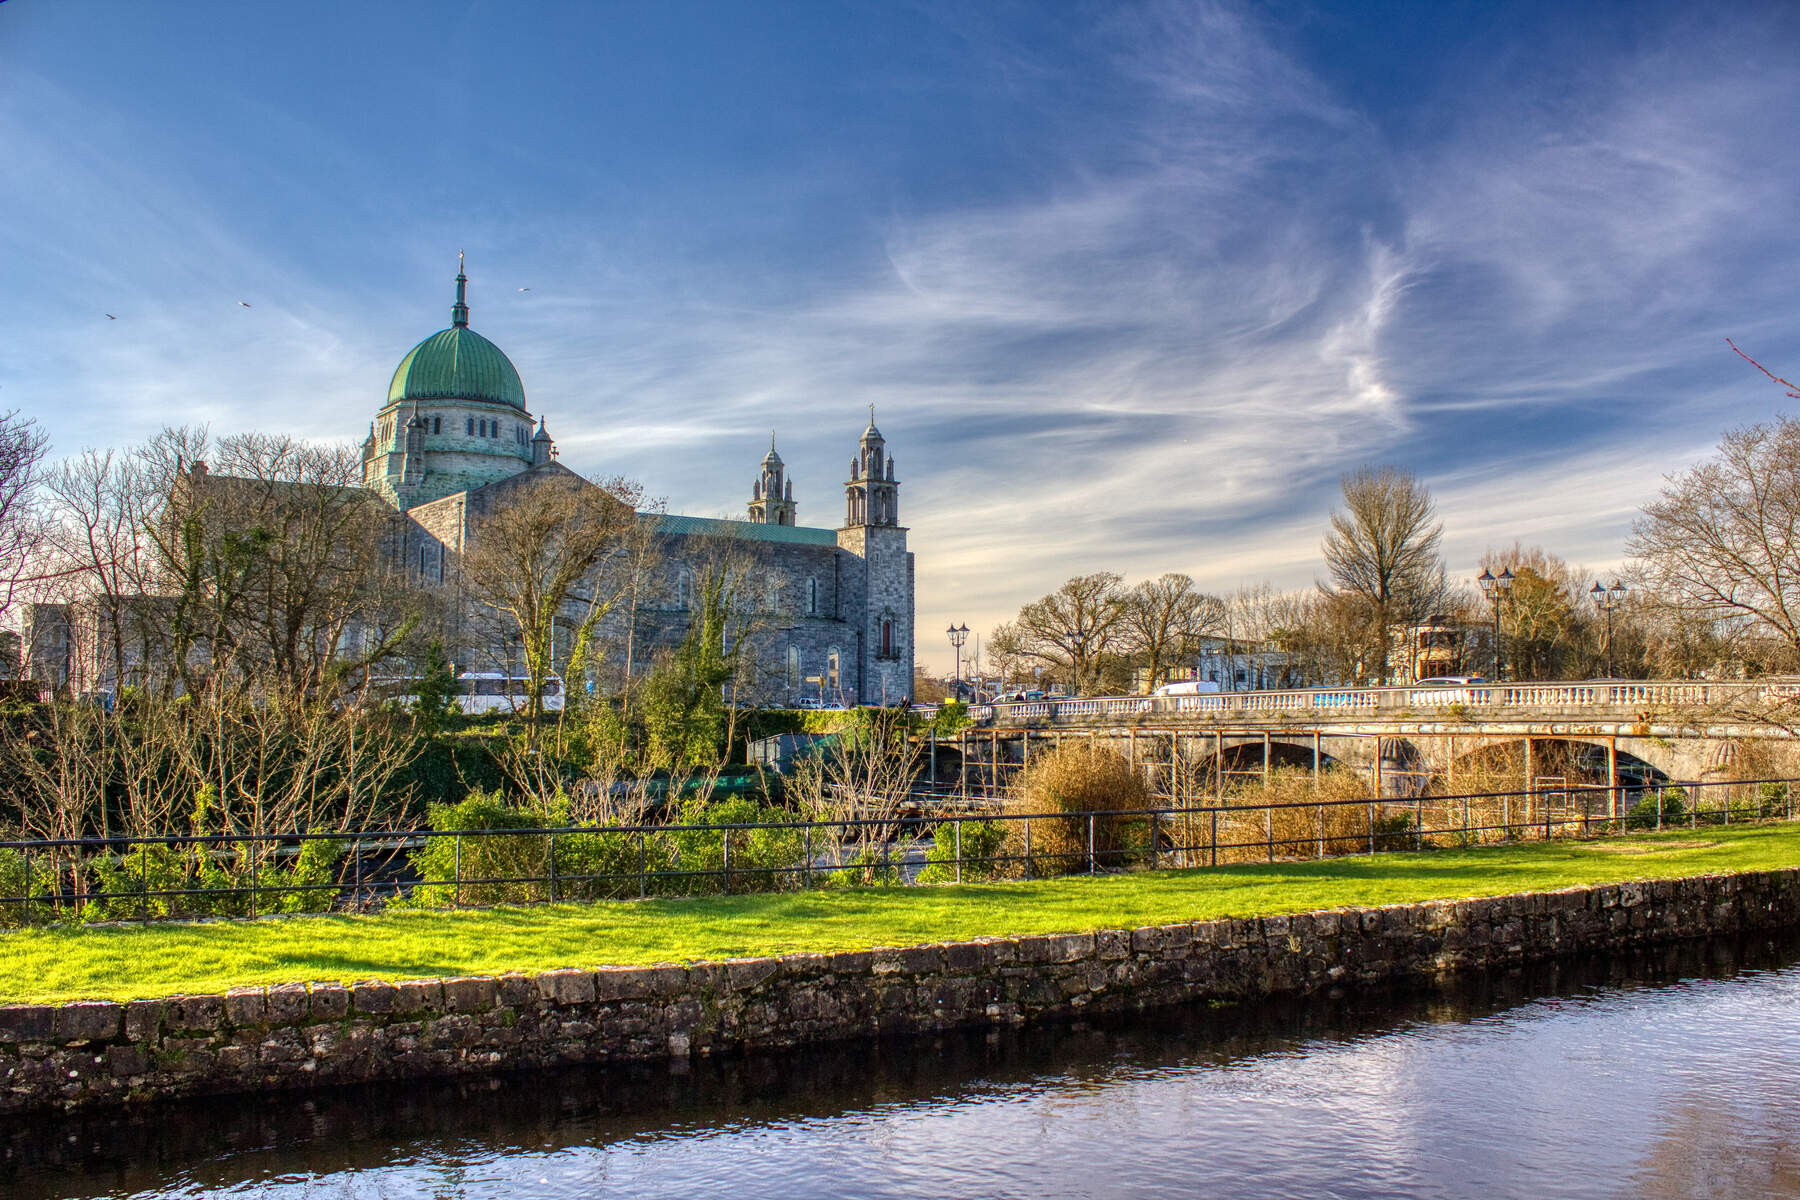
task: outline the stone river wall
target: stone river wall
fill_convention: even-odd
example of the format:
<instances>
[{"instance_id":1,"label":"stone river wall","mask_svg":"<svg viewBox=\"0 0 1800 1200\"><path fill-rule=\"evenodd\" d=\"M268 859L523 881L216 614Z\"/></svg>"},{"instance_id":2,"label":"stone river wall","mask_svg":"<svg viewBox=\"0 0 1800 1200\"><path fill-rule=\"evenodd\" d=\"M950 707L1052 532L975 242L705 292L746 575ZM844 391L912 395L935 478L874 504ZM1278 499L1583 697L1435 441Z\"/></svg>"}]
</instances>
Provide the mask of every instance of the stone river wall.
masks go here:
<instances>
[{"instance_id":1,"label":"stone river wall","mask_svg":"<svg viewBox=\"0 0 1800 1200\"><path fill-rule=\"evenodd\" d=\"M389 982L291 984L151 1000L0 1007L0 1113L196 1095L779 1047L868 1035L1014 1023L1204 1000L1234 1000L1352 987L1716 934L1756 932L1800 925L1800 868L1771 872L1634 883L1498 897L1059 935L1004 938L834 954L800 954L703 964L556 970L543 973Z\"/></svg>"}]
</instances>

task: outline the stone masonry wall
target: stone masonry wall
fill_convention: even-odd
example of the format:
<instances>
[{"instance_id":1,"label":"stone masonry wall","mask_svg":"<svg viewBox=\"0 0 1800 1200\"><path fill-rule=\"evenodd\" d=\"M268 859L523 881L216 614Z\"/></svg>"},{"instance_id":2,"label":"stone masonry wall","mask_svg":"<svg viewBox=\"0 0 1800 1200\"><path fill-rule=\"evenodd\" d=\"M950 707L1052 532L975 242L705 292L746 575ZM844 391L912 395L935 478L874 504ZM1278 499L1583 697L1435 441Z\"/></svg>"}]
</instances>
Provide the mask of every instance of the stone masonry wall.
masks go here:
<instances>
[{"instance_id":1,"label":"stone masonry wall","mask_svg":"<svg viewBox=\"0 0 1800 1200\"><path fill-rule=\"evenodd\" d=\"M1134 1010L1205 999L1235 1000L1357 986L1716 934L1764 931L1800 925L1800 868L1772 872L1633 883L1532 894L1062 935L1017 937L834 954L801 954L704 964L557 970L536 974L387 982L290 984L153 1000L0 1007L0 1113L171 1097L790 1046L865 1035L1017 1023L1089 1012Z\"/></svg>"}]
</instances>

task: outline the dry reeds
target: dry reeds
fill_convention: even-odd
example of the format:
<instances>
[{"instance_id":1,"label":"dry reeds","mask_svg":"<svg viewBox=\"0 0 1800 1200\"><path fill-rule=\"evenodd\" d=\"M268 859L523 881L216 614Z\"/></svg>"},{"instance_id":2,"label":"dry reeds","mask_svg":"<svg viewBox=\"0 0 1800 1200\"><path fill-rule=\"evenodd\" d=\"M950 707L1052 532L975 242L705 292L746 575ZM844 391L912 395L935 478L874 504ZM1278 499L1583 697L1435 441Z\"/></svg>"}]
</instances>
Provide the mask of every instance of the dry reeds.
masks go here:
<instances>
[{"instance_id":1,"label":"dry reeds","mask_svg":"<svg viewBox=\"0 0 1800 1200\"><path fill-rule=\"evenodd\" d=\"M1002 813L1018 818L1005 820L1005 854L1034 876L1123 867L1149 852L1148 837L1149 821L1142 813L1155 803L1143 778L1119 752L1097 742L1088 740L1065 744L1036 759L1003 798ZM1071 814L1066 816L1036 816L1026 820L1023 814Z\"/></svg>"}]
</instances>

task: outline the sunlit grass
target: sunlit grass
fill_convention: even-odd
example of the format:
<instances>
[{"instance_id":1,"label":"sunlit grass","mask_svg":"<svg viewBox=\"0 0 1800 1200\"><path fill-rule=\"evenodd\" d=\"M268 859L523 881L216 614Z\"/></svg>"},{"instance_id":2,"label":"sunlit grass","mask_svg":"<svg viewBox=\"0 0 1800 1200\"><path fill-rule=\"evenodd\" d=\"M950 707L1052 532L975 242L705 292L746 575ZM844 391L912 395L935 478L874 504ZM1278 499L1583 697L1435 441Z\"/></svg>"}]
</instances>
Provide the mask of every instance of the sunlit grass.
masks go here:
<instances>
[{"instance_id":1,"label":"sunlit grass","mask_svg":"<svg viewBox=\"0 0 1800 1200\"><path fill-rule=\"evenodd\" d=\"M0 935L0 1002L133 998L219 991L245 984L478 974L897 946L987 936L1067 932L1499 894L1637 879L1758 870L1800 865L1800 826L1786 824L1637 836L1598 842L1563 841L1496 847L1013 883L776 894L460 911L412 912L99 928L35 929Z\"/></svg>"}]
</instances>

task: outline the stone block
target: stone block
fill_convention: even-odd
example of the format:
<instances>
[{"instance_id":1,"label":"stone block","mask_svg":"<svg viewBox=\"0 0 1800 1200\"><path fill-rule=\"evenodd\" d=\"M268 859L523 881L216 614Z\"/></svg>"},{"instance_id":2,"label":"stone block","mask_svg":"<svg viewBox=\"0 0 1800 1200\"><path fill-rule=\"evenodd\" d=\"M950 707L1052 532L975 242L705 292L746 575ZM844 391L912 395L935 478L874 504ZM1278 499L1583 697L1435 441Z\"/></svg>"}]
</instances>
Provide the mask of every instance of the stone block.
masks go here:
<instances>
[{"instance_id":1,"label":"stone block","mask_svg":"<svg viewBox=\"0 0 1800 1200\"><path fill-rule=\"evenodd\" d=\"M378 980L357 982L352 989L352 1007L356 1012L364 1014L388 1014L394 1012L398 1001L398 989L392 982Z\"/></svg>"},{"instance_id":2,"label":"stone block","mask_svg":"<svg viewBox=\"0 0 1800 1200\"><path fill-rule=\"evenodd\" d=\"M993 966L992 944L961 942L946 944L943 948L944 967L951 972L979 972Z\"/></svg>"},{"instance_id":3,"label":"stone block","mask_svg":"<svg viewBox=\"0 0 1800 1200\"><path fill-rule=\"evenodd\" d=\"M124 1078L141 1075L148 1071L149 1065L144 1052L136 1045L116 1045L108 1048L106 1057L109 1071L116 1078Z\"/></svg>"},{"instance_id":4,"label":"stone block","mask_svg":"<svg viewBox=\"0 0 1800 1200\"><path fill-rule=\"evenodd\" d=\"M309 1013L313 1021L339 1020L348 1014L352 991L346 986L335 983L313 983L309 990Z\"/></svg>"},{"instance_id":5,"label":"stone block","mask_svg":"<svg viewBox=\"0 0 1800 1200\"><path fill-rule=\"evenodd\" d=\"M1140 955L1159 955L1167 943L1167 933L1163 927L1142 927L1130 931L1130 948L1133 953Z\"/></svg>"},{"instance_id":6,"label":"stone block","mask_svg":"<svg viewBox=\"0 0 1800 1200\"><path fill-rule=\"evenodd\" d=\"M167 1004L161 1000L142 1000L126 1003L124 1018L124 1035L126 1039L135 1043L152 1042L160 1038L163 1019Z\"/></svg>"},{"instance_id":7,"label":"stone block","mask_svg":"<svg viewBox=\"0 0 1800 1200\"><path fill-rule=\"evenodd\" d=\"M298 982L271 986L267 990L265 1002L267 1015L267 1022L270 1027L279 1027L297 1024L305 1020L309 1011L309 1001L305 985Z\"/></svg>"},{"instance_id":8,"label":"stone block","mask_svg":"<svg viewBox=\"0 0 1800 1200\"><path fill-rule=\"evenodd\" d=\"M223 995L193 995L173 998L165 1020L170 1028L202 1032L217 1031L225 1022L225 1005Z\"/></svg>"},{"instance_id":9,"label":"stone block","mask_svg":"<svg viewBox=\"0 0 1800 1200\"><path fill-rule=\"evenodd\" d=\"M1093 933L1081 934L1039 935L1017 939L1019 961L1027 963L1068 963L1091 957L1094 953L1095 939Z\"/></svg>"},{"instance_id":10,"label":"stone block","mask_svg":"<svg viewBox=\"0 0 1800 1200\"><path fill-rule=\"evenodd\" d=\"M726 960L725 967L727 986L734 991L744 991L754 989L778 974L781 968L780 959L763 957Z\"/></svg>"},{"instance_id":11,"label":"stone block","mask_svg":"<svg viewBox=\"0 0 1800 1200\"><path fill-rule=\"evenodd\" d=\"M520 973L511 973L499 976L496 982L499 1001L503 1006L515 1008L530 1003L537 995L535 984L532 976Z\"/></svg>"},{"instance_id":12,"label":"stone block","mask_svg":"<svg viewBox=\"0 0 1800 1200\"><path fill-rule=\"evenodd\" d=\"M801 978L814 977L829 973L832 969L832 955L819 953L798 953L779 956L783 974L790 978Z\"/></svg>"},{"instance_id":13,"label":"stone block","mask_svg":"<svg viewBox=\"0 0 1800 1200\"><path fill-rule=\"evenodd\" d=\"M63 1040L108 1040L119 1036L122 1028L123 1011L119 1003L99 1001L84 1001L65 1004L56 1009L54 1031L56 1037Z\"/></svg>"},{"instance_id":14,"label":"stone block","mask_svg":"<svg viewBox=\"0 0 1800 1200\"><path fill-rule=\"evenodd\" d=\"M594 972L571 969L563 969L542 973L535 978L540 997L553 1004L563 1006L594 1003L596 994Z\"/></svg>"},{"instance_id":15,"label":"stone block","mask_svg":"<svg viewBox=\"0 0 1800 1200\"><path fill-rule=\"evenodd\" d=\"M395 1012L410 1014L442 1011L442 987L440 979L417 979L396 982Z\"/></svg>"},{"instance_id":16,"label":"stone block","mask_svg":"<svg viewBox=\"0 0 1800 1200\"><path fill-rule=\"evenodd\" d=\"M841 954L832 954L832 975L866 975L875 969L875 952L871 950L847 950Z\"/></svg>"},{"instance_id":17,"label":"stone block","mask_svg":"<svg viewBox=\"0 0 1800 1200\"><path fill-rule=\"evenodd\" d=\"M1132 949L1132 932L1124 930L1106 930L1096 932L1093 936L1095 956L1104 961L1115 961L1129 957Z\"/></svg>"},{"instance_id":18,"label":"stone block","mask_svg":"<svg viewBox=\"0 0 1800 1200\"><path fill-rule=\"evenodd\" d=\"M442 982L444 1011L451 1013L470 1013L482 1011L493 1007L497 997L497 983L492 977L454 977Z\"/></svg>"},{"instance_id":19,"label":"stone block","mask_svg":"<svg viewBox=\"0 0 1800 1200\"><path fill-rule=\"evenodd\" d=\"M653 994L651 977L647 968L633 967L605 967L594 971L596 1000L602 1002L645 998Z\"/></svg>"},{"instance_id":20,"label":"stone block","mask_svg":"<svg viewBox=\"0 0 1800 1200\"><path fill-rule=\"evenodd\" d=\"M266 1018L266 989L262 987L242 987L229 990L224 997L225 1016L233 1027L261 1026Z\"/></svg>"},{"instance_id":21,"label":"stone block","mask_svg":"<svg viewBox=\"0 0 1800 1200\"><path fill-rule=\"evenodd\" d=\"M899 957L902 970L907 974L916 976L941 972L944 964L942 944L930 943L900 949Z\"/></svg>"},{"instance_id":22,"label":"stone block","mask_svg":"<svg viewBox=\"0 0 1800 1200\"><path fill-rule=\"evenodd\" d=\"M47 1005L0 1006L0 1043L41 1042L50 1040L54 1034L57 1006Z\"/></svg>"}]
</instances>

